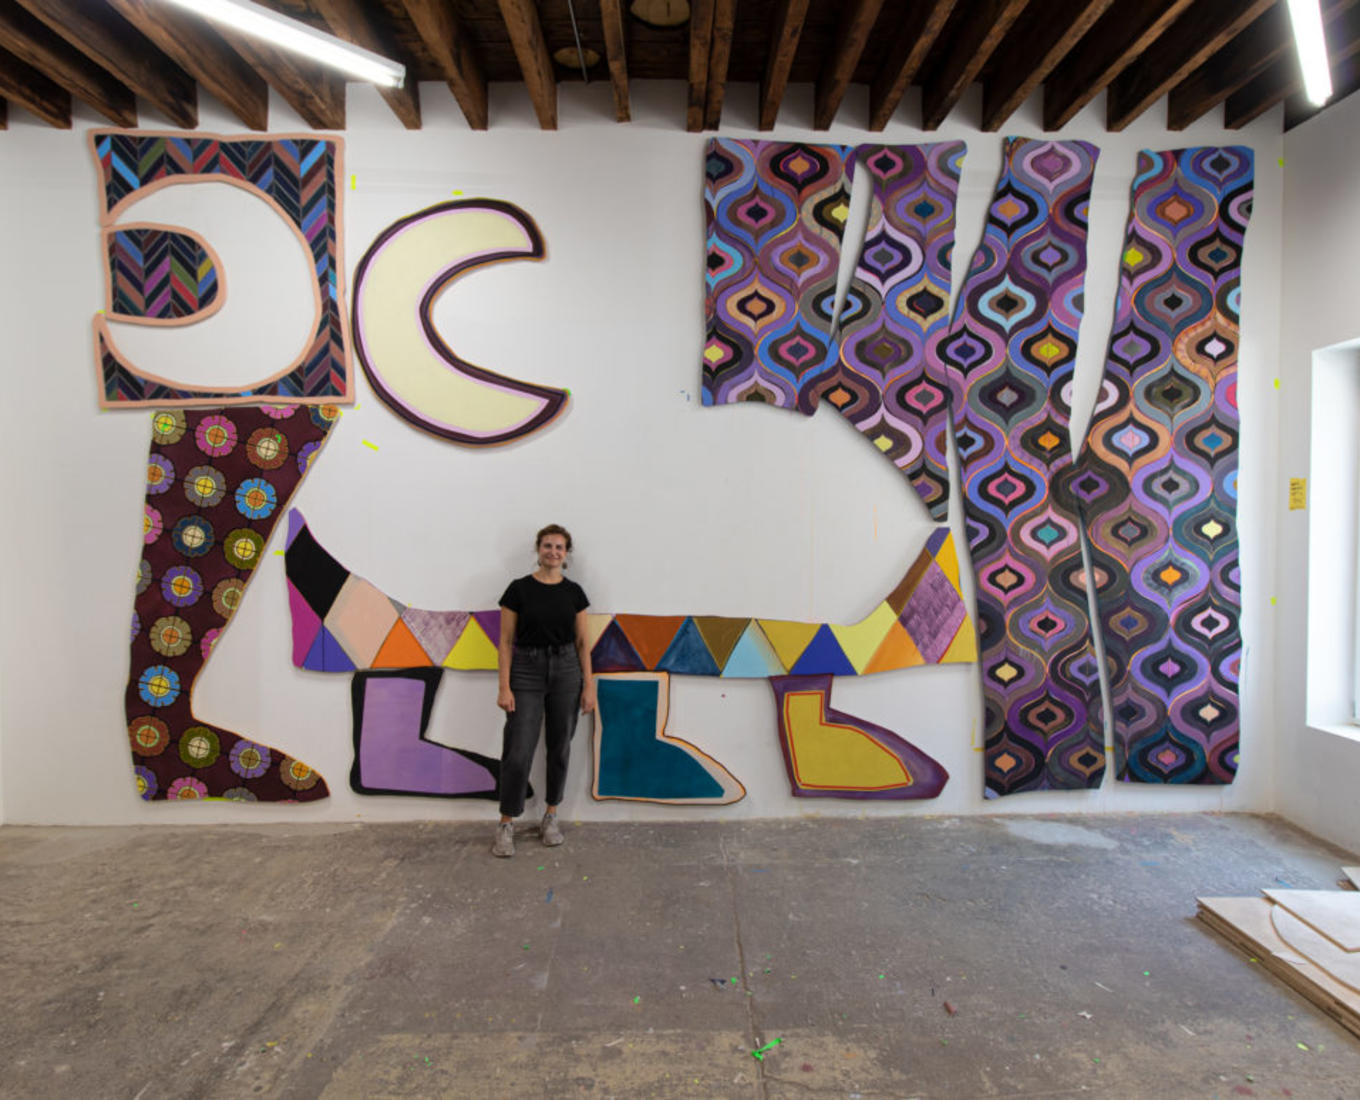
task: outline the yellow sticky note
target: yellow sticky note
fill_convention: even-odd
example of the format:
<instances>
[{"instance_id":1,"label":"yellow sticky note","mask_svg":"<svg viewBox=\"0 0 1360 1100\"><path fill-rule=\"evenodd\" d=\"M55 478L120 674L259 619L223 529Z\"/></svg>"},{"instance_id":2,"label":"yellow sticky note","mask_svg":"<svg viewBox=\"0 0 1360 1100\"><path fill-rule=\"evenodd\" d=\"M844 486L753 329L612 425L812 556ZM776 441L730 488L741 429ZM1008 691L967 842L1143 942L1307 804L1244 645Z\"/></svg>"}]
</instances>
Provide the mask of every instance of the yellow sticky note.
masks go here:
<instances>
[{"instance_id":1,"label":"yellow sticky note","mask_svg":"<svg viewBox=\"0 0 1360 1100\"><path fill-rule=\"evenodd\" d=\"M352 173L350 177L350 186L351 190L357 190L357 179L356 174Z\"/></svg>"},{"instance_id":2,"label":"yellow sticky note","mask_svg":"<svg viewBox=\"0 0 1360 1100\"><path fill-rule=\"evenodd\" d=\"M1302 510L1307 508L1307 489L1306 478L1291 478L1289 485L1289 510Z\"/></svg>"},{"instance_id":3,"label":"yellow sticky note","mask_svg":"<svg viewBox=\"0 0 1360 1100\"><path fill-rule=\"evenodd\" d=\"M379 445L371 441L365 439L360 441L366 446L375 451L379 450Z\"/></svg>"}]
</instances>

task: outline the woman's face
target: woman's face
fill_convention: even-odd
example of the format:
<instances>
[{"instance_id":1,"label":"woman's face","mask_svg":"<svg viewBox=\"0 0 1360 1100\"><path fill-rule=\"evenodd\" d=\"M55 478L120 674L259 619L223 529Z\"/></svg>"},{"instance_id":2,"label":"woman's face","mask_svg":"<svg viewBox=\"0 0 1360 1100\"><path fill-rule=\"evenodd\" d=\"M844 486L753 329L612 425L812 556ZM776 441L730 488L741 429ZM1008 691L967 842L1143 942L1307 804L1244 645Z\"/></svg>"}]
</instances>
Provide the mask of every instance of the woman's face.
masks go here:
<instances>
[{"instance_id":1,"label":"woman's face","mask_svg":"<svg viewBox=\"0 0 1360 1100\"><path fill-rule=\"evenodd\" d=\"M567 547L565 537L557 534L551 534L543 537L538 546L538 556L539 564L545 567L561 566L565 561L567 554Z\"/></svg>"}]
</instances>

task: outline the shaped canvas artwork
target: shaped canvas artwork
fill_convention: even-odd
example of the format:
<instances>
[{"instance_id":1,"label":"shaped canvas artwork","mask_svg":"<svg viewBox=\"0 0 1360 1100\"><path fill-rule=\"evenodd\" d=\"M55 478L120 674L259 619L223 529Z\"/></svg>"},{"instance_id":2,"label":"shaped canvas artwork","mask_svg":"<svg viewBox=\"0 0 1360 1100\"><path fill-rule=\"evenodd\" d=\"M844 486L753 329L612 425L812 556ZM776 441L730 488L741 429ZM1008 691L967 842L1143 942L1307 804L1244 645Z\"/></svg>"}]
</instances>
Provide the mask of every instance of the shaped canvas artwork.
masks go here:
<instances>
[{"instance_id":1,"label":"shaped canvas artwork","mask_svg":"<svg viewBox=\"0 0 1360 1100\"><path fill-rule=\"evenodd\" d=\"M148 324L174 325L201 321L219 310L224 300L221 264L212 247L196 235L167 226L141 223L121 223L118 229L104 231L108 262L106 311L122 320Z\"/></svg>"},{"instance_id":2,"label":"shaped canvas artwork","mask_svg":"<svg viewBox=\"0 0 1360 1100\"><path fill-rule=\"evenodd\" d=\"M143 530L143 557L139 566L131 631L131 665L125 707L138 791L145 800L212 798L303 801L326 797L328 787L316 771L287 753L198 718L192 702L193 685L247 591L274 526L340 414L335 406L163 410L153 415Z\"/></svg>"},{"instance_id":3,"label":"shaped canvas artwork","mask_svg":"<svg viewBox=\"0 0 1360 1100\"><path fill-rule=\"evenodd\" d=\"M356 352L373 389L394 412L413 425L457 444L491 446L527 436L546 426L565 409L567 391L512 379L461 359L442 339L431 316L436 300L457 278L480 267L516 259L539 260L546 254L541 233L526 213L511 204L489 199L471 199L444 202L395 221L378 235L357 266L353 296L353 328Z\"/></svg>"},{"instance_id":4,"label":"shaped canvas artwork","mask_svg":"<svg viewBox=\"0 0 1360 1100\"><path fill-rule=\"evenodd\" d=\"M1086 143L1008 138L1001 173L940 357L949 384L952 425L958 453L966 522L977 589L979 641L984 704L985 788L989 797L1031 790L1096 787L1102 779L1105 761L1100 708L1099 673L1093 648L1080 546L1080 522L1073 505L1054 489L1072 462L1069 403L1083 300L1089 194L1098 150Z\"/></svg>"},{"instance_id":5,"label":"shaped canvas artwork","mask_svg":"<svg viewBox=\"0 0 1360 1100\"><path fill-rule=\"evenodd\" d=\"M1250 148L1210 146L1139 154L1122 257L1120 286L1100 397L1070 491L1082 508L1091 545L1105 649L1110 665L1117 773L1124 780L1159 783L1230 784L1237 770L1239 729L1238 691L1242 646L1238 622L1241 586L1237 532L1237 465L1239 422L1237 395L1241 256L1253 195L1253 156Z\"/></svg>"},{"instance_id":6,"label":"shaped canvas artwork","mask_svg":"<svg viewBox=\"0 0 1360 1100\"><path fill-rule=\"evenodd\" d=\"M745 792L740 782L718 763L665 730L670 675L740 678L776 678L794 688L806 679L825 701L834 675L870 674L926 664L972 662L976 656L973 634L959 588L958 562L947 530L937 530L895 589L865 618L851 625L695 615L588 615L589 628L600 699L595 796L692 803L733 801ZM415 679L424 670L495 671L500 610L438 611L410 608L344 567L317 542L299 512L292 511L286 561L293 629L293 661L299 668L360 675L387 668ZM374 733L390 744L422 741L437 675L419 677L429 695L386 712L387 729ZM938 784L907 782L891 784L891 794L866 794L850 785L837 792L846 797L934 797L943 781ZM673 780L642 776L629 754L665 764ZM475 785L451 789L426 783L417 793L480 797L486 793ZM356 753L361 756L371 717L356 697ZM796 724L804 745L833 734L802 721ZM924 775L926 757L913 748L912 772ZM892 754L904 741L894 736L875 739ZM794 727L781 722L781 738Z\"/></svg>"},{"instance_id":7,"label":"shaped canvas artwork","mask_svg":"<svg viewBox=\"0 0 1360 1100\"><path fill-rule=\"evenodd\" d=\"M100 221L109 239L109 314L96 314L93 324L100 402L103 407L177 407L259 403L290 404L348 403L353 398L345 326L340 197L341 142L308 134L236 139L219 135L92 130L89 139L100 182ZM168 322L205 317L214 298L220 306L222 291L208 276L216 266L209 243L170 226L115 225L120 214L134 202L159 188L212 181L245 189L265 201L288 226L314 275L312 337L293 362L281 362L255 384L221 389L184 385L141 369L119 350L109 320L126 312L119 303L129 306L137 319Z\"/></svg>"},{"instance_id":8,"label":"shaped canvas artwork","mask_svg":"<svg viewBox=\"0 0 1360 1100\"><path fill-rule=\"evenodd\" d=\"M964 143L853 147L715 138L708 143L706 161L706 332L702 373L704 405L758 402L812 414L825 399L906 476L938 521L945 518L948 498L947 390L932 367L938 343L948 331L951 261L958 180L965 151ZM840 251L850 200L848 185L857 171L871 192L868 221L852 279L838 315L834 310Z\"/></svg>"}]
</instances>

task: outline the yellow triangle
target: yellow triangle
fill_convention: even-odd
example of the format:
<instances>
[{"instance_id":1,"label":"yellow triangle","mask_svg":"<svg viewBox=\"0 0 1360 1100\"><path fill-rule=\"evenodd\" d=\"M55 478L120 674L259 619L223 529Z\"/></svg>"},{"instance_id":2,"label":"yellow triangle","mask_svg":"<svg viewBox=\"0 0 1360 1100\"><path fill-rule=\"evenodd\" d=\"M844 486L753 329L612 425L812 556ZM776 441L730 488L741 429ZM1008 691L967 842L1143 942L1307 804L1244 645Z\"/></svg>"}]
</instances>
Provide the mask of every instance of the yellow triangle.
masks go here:
<instances>
[{"instance_id":1,"label":"yellow triangle","mask_svg":"<svg viewBox=\"0 0 1360 1100\"><path fill-rule=\"evenodd\" d=\"M757 621L784 667L789 669L793 668L800 656L822 624L789 621L757 619Z\"/></svg>"},{"instance_id":2,"label":"yellow triangle","mask_svg":"<svg viewBox=\"0 0 1360 1100\"><path fill-rule=\"evenodd\" d=\"M862 674L892 627L897 623L897 617L885 600L867 617L859 623L851 625L831 625L831 629L846 656L858 674Z\"/></svg>"},{"instance_id":3,"label":"yellow triangle","mask_svg":"<svg viewBox=\"0 0 1360 1100\"><path fill-rule=\"evenodd\" d=\"M457 642L442 663L443 667L460 670L495 670L498 666L498 653L497 649L475 618L469 618L468 622Z\"/></svg>"},{"instance_id":4,"label":"yellow triangle","mask_svg":"<svg viewBox=\"0 0 1360 1100\"><path fill-rule=\"evenodd\" d=\"M951 532L946 537L934 556L936 561L955 589L961 591L961 583L959 562Z\"/></svg>"},{"instance_id":5,"label":"yellow triangle","mask_svg":"<svg viewBox=\"0 0 1360 1100\"><path fill-rule=\"evenodd\" d=\"M939 663L972 663L977 661L978 657L976 641L976 633L971 616L966 616L947 650L940 658Z\"/></svg>"}]
</instances>

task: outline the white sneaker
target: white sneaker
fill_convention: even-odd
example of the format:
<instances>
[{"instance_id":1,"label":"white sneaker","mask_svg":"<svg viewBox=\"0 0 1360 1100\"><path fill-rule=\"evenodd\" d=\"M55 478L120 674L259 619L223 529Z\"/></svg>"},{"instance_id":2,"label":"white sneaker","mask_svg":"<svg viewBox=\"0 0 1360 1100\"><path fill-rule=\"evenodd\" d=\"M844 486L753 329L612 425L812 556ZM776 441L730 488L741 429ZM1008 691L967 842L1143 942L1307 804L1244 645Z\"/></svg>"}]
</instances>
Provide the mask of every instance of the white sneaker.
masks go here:
<instances>
[{"instance_id":1,"label":"white sneaker","mask_svg":"<svg viewBox=\"0 0 1360 1100\"><path fill-rule=\"evenodd\" d=\"M557 822L557 815L553 813L545 813L541 826L541 838L544 846L558 846L564 843L564 836Z\"/></svg>"},{"instance_id":2,"label":"white sneaker","mask_svg":"<svg viewBox=\"0 0 1360 1100\"><path fill-rule=\"evenodd\" d=\"M497 857L508 858L514 855L514 843L513 822L501 822L497 824L495 838L491 850L492 854Z\"/></svg>"}]
</instances>

